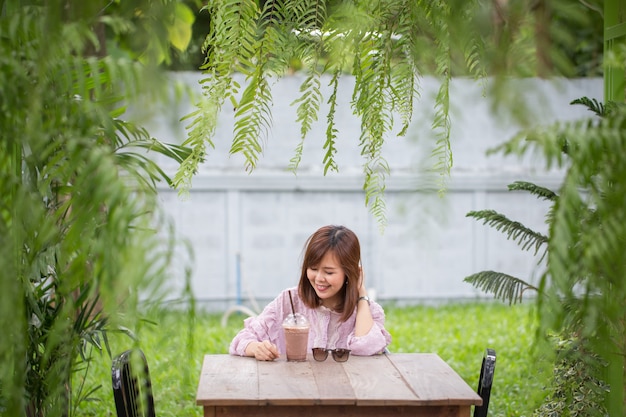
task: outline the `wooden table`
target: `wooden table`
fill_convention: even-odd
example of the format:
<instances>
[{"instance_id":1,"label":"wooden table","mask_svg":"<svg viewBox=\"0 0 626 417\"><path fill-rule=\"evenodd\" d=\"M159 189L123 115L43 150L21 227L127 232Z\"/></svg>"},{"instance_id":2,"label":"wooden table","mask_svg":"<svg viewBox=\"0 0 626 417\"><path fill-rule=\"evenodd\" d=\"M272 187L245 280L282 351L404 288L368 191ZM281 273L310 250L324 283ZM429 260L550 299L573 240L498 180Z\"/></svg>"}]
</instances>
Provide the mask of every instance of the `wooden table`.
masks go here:
<instances>
[{"instance_id":1,"label":"wooden table","mask_svg":"<svg viewBox=\"0 0 626 417\"><path fill-rule=\"evenodd\" d=\"M386 417L419 416L457 416L470 417L471 405L480 405L482 400L473 389L436 354L422 353L394 353L369 357L350 356L346 363L336 363L330 355L325 362L316 362L311 357L305 362L288 362L283 359L272 362L261 362L254 359L227 355L205 355L200 377L196 400L198 405L204 406L204 417L229 416L290 417L338 416Z\"/></svg>"}]
</instances>

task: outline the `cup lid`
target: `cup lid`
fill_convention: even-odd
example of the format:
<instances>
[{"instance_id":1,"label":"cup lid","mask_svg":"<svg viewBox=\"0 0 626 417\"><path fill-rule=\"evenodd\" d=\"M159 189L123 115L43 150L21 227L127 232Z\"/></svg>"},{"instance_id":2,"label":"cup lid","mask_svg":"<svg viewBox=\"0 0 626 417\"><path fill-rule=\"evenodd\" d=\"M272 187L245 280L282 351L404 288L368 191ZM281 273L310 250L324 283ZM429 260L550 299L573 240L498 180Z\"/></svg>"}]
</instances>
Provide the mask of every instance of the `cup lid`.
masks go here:
<instances>
[{"instance_id":1,"label":"cup lid","mask_svg":"<svg viewBox=\"0 0 626 417\"><path fill-rule=\"evenodd\" d=\"M290 314L285 318L283 322L283 326L300 327L308 327L309 325L308 319L303 315L300 313L295 313L295 316L294 314Z\"/></svg>"}]
</instances>

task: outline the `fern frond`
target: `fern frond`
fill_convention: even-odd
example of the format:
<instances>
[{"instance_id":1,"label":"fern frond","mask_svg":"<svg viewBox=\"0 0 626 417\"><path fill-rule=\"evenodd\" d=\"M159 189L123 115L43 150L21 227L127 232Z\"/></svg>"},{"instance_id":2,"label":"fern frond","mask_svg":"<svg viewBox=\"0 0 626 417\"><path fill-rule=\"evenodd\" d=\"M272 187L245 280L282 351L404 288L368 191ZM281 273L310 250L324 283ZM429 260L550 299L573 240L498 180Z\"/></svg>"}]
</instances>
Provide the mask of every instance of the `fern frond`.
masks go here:
<instances>
[{"instance_id":1,"label":"fern frond","mask_svg":"<svg viewBox=\"0 0 626 417\"><path fill-rule=\"evenodd\" d=\"M385 221L384 213L385 209L383 198L385 176L389 173L389 168L382 154L382 148L386 135L392 130L393 122L393 116L391 112L393 105L389 87L390 83L391 65L393 47L392 32L387 28L381 28L381 32L375 34L369 33L364 35L361 41L356 46L359 53L358 65L355 69L356 81L352 104L354 111L361 119L361 130L360 143L361 153L366 160L364 167L365 177L366 204L374 214L382 227Z\"/></svg>"},{"instance_id":2,"label":"fern frond","mask_svg":"<svg viewBox=\"0 0 626 417\"><path fill-rule=\"evenodd\" d=\"M335 118L337 97L337 93L339 85L340 71L338 68L333 75L330 84L332 91L328 101L329 105L329 110L327 116L327 121L326 140L323 147L326 151L323 162L324 164L324 176L330 170L338 172L338 167L334 157L336 150L335 144L337 137L337 130L335 127Z\"/></svg>"},{"instance_id":3,"label":"fern frond","mask_svg":"<svg viewBox=\"0 0 626 417\"><path fill-rule=\"evenodd\" d=\"M493 294L495 298L509 303L509 305L522 302L522 298L525 291L529 290L538 291L538 288L520 279L507 274L493 271L484 271L468 276L463 280L484 292Z\"/></svg>"},{"instance_id":4,"label":"fern frond","mask_svg":"<svg viewBox=\"0 0 626 417\"><path fill-rule=\"evenodd\" d=\"M182 120L192 120L186 127L188 133L183 145L190 148L191 152L179 167L173 181L181 193L185 193L191 185L191 178L197 172L199 164L203 161L208 148L214 148L213 138L219 113L225 100L230 100L237 108L237 98L240 86L232 77L234 70L249 74L249 69L254 67L253 61L256 53L257 33L256 21L260 12L255 0L226 0L209 3L206 8L212 18L209 32L203 44L203 50L207 54L202 68L206 76L200 81L204 97L197 105L197 109L185 116Z\"/></svg>"},{"instance_id":5,"label":"fern frond","mask_svg":"<svg viewBox=\"0 0 626 417\"><path fill-rule=\"evenodd\" d=\"M301 96L290 104L293 105L300 103L297 108L297 117L296 122L300 124L300 142L293 157L290 162L289 169L294 172L297 170L302 155L302 151L305 139L313 124L317 119L322 97L320 89L320 74L313 68L300 87Z\"/></svg>"},{"instance_id":6,"label":"fern frond","mask_svg":"<svg viewBox=\"0 0 626 417\"><path fill-rule=\"evenodd\" d=\"M386 221L386 203L384 197L386 175L389 173L389 167L385 160L381 159L370 161L364 166L365 179L363 188L365 192L365 205L369 207L370 211L378 221L380 230L383 231Z\"/></svg>"},{"instance_id":7,"label":"fern frond","mask_svg":"<svg viewBox=\"0 0 626 417\"><path fill-rule=\"evenodd\" d=\"M300 97L290 104L297 105L297 123L300 123L300 141L295 150L295 154L290 160L288 169L295 173L301 160L305 139L311 128L313 123L318 120L318 114L323 97L320 88L320 72L318 64L323 46L323 37L315 41L310 41L310 34L320 30L326 17L326 3L319 0L304 0L306 1L288 3L293 7L292 12L294 16L294 28L305 35L297 41L295 51L297 58L306 63L307 71L307 77L300 87ZM325 174L329 166L325 160Z\"/></svg>"},{"instance_id":8,"label":"fern frond","mask_svg":"<svg viewBox=\"0 0 626 417\"><path fill-rule=\"evenodd\" d=\"M597 116L604 117L606 114L606 108L603 103L600 102L596 99L591 99L585 96L574 100L569 103L572 104L580 104L585 106L589 110L596 114Z\"/></svg>"},{"instance_id":9,"label":"fern frond","mask_svg":"<svg viewBox=\"0 0 626 417\"><path fill-rule=\"evenodd\" d=\"M392 110L399 115L401 124L398 136L406 136L413 114L415 100L419 98L418 79L419 70L413 56L412 52L415 48L414 34L415 30L415 22L413 18L417 12L418 2L410 0L397 0L387 2L379 9L381 14L381 25L388 34L386 45L392 63L389 67L390 73L388 86L389 104Z\"/></svg>"},{"instance_id":10,"label":"fern frond","mask_svg":"<svg viewBox=\"0 0 626 417\"><path fill-rule=\"evenodd\" d=\"M465 215L479 220L483 220L483 224L486 224L498 231L507 235L507 239L515 241L524 250L529 250L533 247L535 256L541 247L548 243L548 237L540 233L534 231L526 227L522 224L516 221L512 221L505 216L493 210L485 210L481 211L471 211Z\"/></svg>"},{"instance_id":11,"label":"fern frond","mask_svg":"<svg viewBox=\"0 0 626 417\"><path fill-rule=\"evenodd\" d=\"M263 141L267 136L270 127L272 123L270 107L272 101L271 94L271 90L263 73L262 67L258 67L258 70L250 80L248 85L243 94L236 113L235 114L235 124L234 135L230 151L231 154L242 153L245 158L245 167L246 171L250 171L254 169L260 155L263 151Z\"/></svg>"},{"instance_id":12,"label":"fern frond","mask_svg":"<svg viewBox=\"0 0 626 417\"><path fill-rule=\"evenodd\" d=\"M435 101L435 113L432 128L436 136L436 141L433 153L435 160L434 169L440 173L440 194L445 190L448 177L453 164L453 160L450 139L450 129L451 125L449 109L450 105L449 93L451 77L451 55L450 34L448 24L448 18L450 15L450 6L442 2L434 2L431 7L438 8L438 12L433 15L438 17L437 21L433 22L435 33L435 43L437 47L435 59L436 67L436 72L441 79L441 83Z\"/></svg>"},{"instance_id":13,"label":"fern frond","mask_svg":"<svg viewBox=\"0 0 626 417\"><path fill-rule=\"evenodd\" d=\"M435 160L433 170L439 174L439 194L443 193L447 187L447 182L453 163L453 158L450 139L450 127L451 125L449 113L449 79L445 78L440 86L436 97L435 112L435 116L432 124L432 128L435 132L435 145L431 154Z\"/></svg>"},{"instance_id":14,"label":"fern frond","mask_svg":"<svg viewBox=\"0 0 626 417\"><path fill-rule=\"evenodd\" d=\"M205 92L206 97L197 104L197 109L183 118L182 121L191 119L191 122L185 126L188 136L182 145L191 149L191 153L184 159L176 173L173 180L174 186L180 190L180 194L185 194L191 186L191 180L197 171L200 164L205 158L207 147L214 148L214 144L211 139L217 125L218 115L223 102L224 92L227 88L227 81L222 83L218 82L212 84Z\"/></svg>"},{"instance_id":15,"label":"fern frond","mask_svg":"<svg viewBox=\"0 0 626 417\"><path fill-rule=\"evenodd\" d=\"M527 191L541 199L554 202L558 199L558 195L551 190L544 187L538 186L532 183L523 181L517 181L507 186L510 191L514 191L518 190Z\"/></svg>"},{"instance_id":16,"label":"fern frond","mask_svg":"<svg viewBox=\"0 0 626 417\"><path fill-rule=\"evenodd\" d=\"M257 22L260 12L258 6L254 0L223 0L225 1L212 2L209 11L212 17L210 30L204 45L207 52L207 57L203 69L216 76L229 76L234 69L247 74L254 65L253 61L256 54L257 30Z\"/></svg>"},{"instance_id":17,"label":"fern frond","mask_svg":"<svg viewBox=\"0 0 626 417\"><path fill-rule=\"evenodd\" d=\"M293 14L301 12L299 8L290 6L292 2L281 0L266 0L264 4L259 20L259 29L262 35L259 45L259 49L263 55L257 54L255 64L264 67L264 73L278 78L283 76L288 70L293 59L300 50L298 47L298 38L293 30L297 28L295 19L301 18Z\"/></svg>"}]
</instances>

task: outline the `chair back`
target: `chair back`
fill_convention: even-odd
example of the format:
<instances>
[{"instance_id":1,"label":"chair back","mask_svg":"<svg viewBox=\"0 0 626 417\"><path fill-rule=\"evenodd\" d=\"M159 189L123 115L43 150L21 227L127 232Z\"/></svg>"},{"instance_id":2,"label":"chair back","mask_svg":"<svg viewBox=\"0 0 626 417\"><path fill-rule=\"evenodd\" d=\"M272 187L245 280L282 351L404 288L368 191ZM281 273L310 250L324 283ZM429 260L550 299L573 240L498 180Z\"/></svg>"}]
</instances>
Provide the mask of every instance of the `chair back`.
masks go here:
<instances>
[{"instance_id":1,"label":"chair back","mask_svg":"<svg viewBox=\"0 0 626 417\"><path fill-rule=\"evenodd\" d=\"M486 417L488 409L491 390L493 382L496 362L496 353L494 349L487 348L483 356L477 392L483 401L481 406L475 406L473 417Z\"/></svg>"},{"instance_id":2,"label":"chair back","mask_svg":"<svg viewBox=\"0 0 626 417\"><path fill-rule=\"evenodd\" d=\"M147 361L142 351L138 349L134 349L125 351L113 359L112 366L112 381L115 404L118 417L155 417L154 401L153 396Z\"/></svg>"}]
</instances>

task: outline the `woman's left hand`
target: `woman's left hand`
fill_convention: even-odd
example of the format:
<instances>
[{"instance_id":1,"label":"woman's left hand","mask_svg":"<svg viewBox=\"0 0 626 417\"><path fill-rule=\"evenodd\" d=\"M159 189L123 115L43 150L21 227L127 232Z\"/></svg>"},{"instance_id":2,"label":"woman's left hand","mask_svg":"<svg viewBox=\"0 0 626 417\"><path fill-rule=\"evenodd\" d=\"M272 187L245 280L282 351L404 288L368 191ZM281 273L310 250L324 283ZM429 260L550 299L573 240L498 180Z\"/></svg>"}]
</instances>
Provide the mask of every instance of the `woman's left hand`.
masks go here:
<instances>
[{"instance_id":1,"label":"woman's left hand","mask_svg":"<svg viewBox=\"0 0 626 417\"><path fill-rule=\"evenodd\" d=\"M364 272L362 267L360 265L359 270L359 281L358 290L359 296L367 296L367 291L366 287L364 283Z\"/></svg>"}]
</instances>

